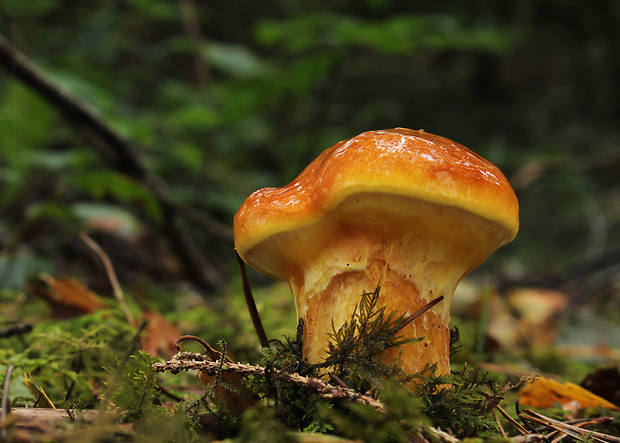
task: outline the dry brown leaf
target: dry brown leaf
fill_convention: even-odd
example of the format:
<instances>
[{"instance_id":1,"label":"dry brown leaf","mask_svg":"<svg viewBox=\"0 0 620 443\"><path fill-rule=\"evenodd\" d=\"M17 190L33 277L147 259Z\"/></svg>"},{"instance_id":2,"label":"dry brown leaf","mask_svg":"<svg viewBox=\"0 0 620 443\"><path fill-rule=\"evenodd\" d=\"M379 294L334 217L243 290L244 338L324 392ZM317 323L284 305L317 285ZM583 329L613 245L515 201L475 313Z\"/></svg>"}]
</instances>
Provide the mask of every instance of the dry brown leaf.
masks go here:
<instances>
[{"instance_id":1,"label":"dry brown leaf","mask_svg":"<svg viewBox=\"0 0 620 443\"><path fill-rule=\"evenodd\" d=\"M218 377L209 375L201 371L199 374L199 381L205 385L210 386L218 381L213 393L213 398L220 408L226 411L228 415L236 417L240 416L249 408L256 403L256 398L250 388L248 388L244 381L244 375L237 373L221 373Z\"/></svg>"},{"instance_id":2,"label":"dry brown leaf","mask_svg":"<svg viewBox=\"0 0 620 443\"><path fill-rule=\"evenodd\" d=\"M164 358L168 358L176 353L174 344L178 337L183 335L180 329L167 320L164 316L157 312L153 311L147 311L143 313L143 319L149 323L141 336L141 345L143 350L147 352L152 356L158 356Z\"/></svg>"},{"instance_id":3,"label":"dry brown leaf","mask_svg":"<svg viewBox=\"0 0 620 443\"><path fill-rule=\"evenodd\" d=\"M46 274L41 274L39 277L39 282L29 285L29 290L45 300L52 307L52 317L57 318L69 318L77 316L84 313L92 313L106 307L105 303L99 298L99 296L75 279L71 278L59 279L58 280Z\"/></svg>"},{"instance_id":4,"label":"dry brown leaf","mask_svg":"<svg viewBox=\"0 0 620 443\"><path fill-rule=\"evenodd\" d=\"M576 406L579 409L591 407L601 407L613 410L620 410L617 406L583 388L571 382L561 383L555 380L543 377L539 377L529 384L524 387L519 393L521 404L534 407L549 408L559 403L564 408L572 408Z\"/></svg>"},{"instance_id":5,"label":"dry brown leaf","mask_svg":"<svg viewBox=\"0 0 620 443\"><path fill-rule=\"evenodd\" d=\"M533 347L542 346L550 346L555 342L558 325L558 314L564 310L568 303L568 297L563 292L539 288L520 288L512 291L504 297L495 296L490 298L489 307L489 323L487 331L488 336L506 349L511 349L517 346Z\"/></svg>"}]
</instances>

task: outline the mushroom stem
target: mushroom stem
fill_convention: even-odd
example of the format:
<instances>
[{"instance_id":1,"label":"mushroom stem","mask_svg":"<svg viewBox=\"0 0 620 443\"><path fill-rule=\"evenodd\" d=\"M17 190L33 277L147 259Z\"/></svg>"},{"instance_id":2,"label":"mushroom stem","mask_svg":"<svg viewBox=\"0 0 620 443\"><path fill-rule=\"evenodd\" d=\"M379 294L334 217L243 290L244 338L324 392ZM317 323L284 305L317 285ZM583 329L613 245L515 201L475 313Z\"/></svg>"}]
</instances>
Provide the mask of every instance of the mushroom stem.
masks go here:
<instances>
[{"instance_id":1,"label":"mushroom stem","mask_svg":"<svg viewBox=\"0 0 620 443\"><path fill-rule=\"evenodd\" d=\"M326 356L330 333L338 329L350 318L363 293L370 292L381 282L381 290L378 307L387 306L386 313L394 311L408 315L413 314L438 297L443 296L445 300L403 328L400 333L403 338L425 338L421 341L402 346L402 353L397 349L387 349L381 357L388 362L399 358L404 371L413 374L422 371L428 365L437 364L437 374L449 374L449 307L460 275L438 281L434 278L438 273L436 263L419 259L417 263L412 263L411 259L406 260L388 244L380 244L369 248L349 245L350 254L343 260L338 260L339 264L333 264L334 257L341 249L327 252L317 259L316 263L304 273L304 278L290 281L295 300L298 316L304 320L303 354L309 363L320 363Z\"/></svg>"},{"instance_id":2,"label":"mushroom stem","mask_svg":"<svg viewBox=\"0 0 620 443\"><path fill-rule=\"evenodd\" d=\"M382 357L386 361L399 360L404 371L413 375L436 363L437 375L449 373L450 319L450 307L456 287L463 277L478 266L490 253L495 243L489 238L501 239L504 229L496 223L484 221L461 209L447 208L405 197L397 197L378 194L356 195L354 207L368 208L385 201L392 203L375 220L371 220L372 229L367 228L369 221L362 211L350 219L364 220L365 226L354 226L350 223L323 223L329 226L329 234L324 234L321 228L315 228L311 237L321 245L301 268L290 269L289 282L295 300L298 317L304 320L303 348L305 358L311 363L318 363L325 358L331 333L349 320L363 293L373 291L381 282L381 290L378 307L386 306L387 313L394 311L408 315L413 314L438 297L443 296L444 300L401 330L401 338L424 338L419 342L403 345L401 349L387 349ZM335 212L350 212L349 202L345 200ZM381 228L384 220L391 221L390 228ZM304 245L306 251L312 250L310 242Z\"/></svg>"}]
</instances>

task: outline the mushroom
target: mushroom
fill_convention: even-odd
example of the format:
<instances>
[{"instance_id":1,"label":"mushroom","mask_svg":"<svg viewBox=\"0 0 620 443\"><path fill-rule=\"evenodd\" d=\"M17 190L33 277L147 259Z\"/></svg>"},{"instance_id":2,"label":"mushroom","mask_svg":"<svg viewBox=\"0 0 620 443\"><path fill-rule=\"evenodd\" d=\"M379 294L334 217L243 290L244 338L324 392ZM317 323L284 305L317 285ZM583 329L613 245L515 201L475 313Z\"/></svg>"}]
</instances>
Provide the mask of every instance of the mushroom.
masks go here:
<instances>
[{"instance_id":1,"label":"mushroom","mask_svg":"<svg viewBox=\"0 0 620 443\"><path fill-rule=\"evenodd\" d=\"M350 318L363 292L371 292L381 283L379 306L387 306L387 312L413 314L437 297L443 296L444 300L401 330L402 338L419 338L423 340L385 351L380 357L387 362L399 358L403 370L413 375L436 363L436 374L449 374L450 306L457 284L499 247L512 241L518 230L518 201L511 186L498 168L472 151L448 139L421 131L396 128L362 133L323 152L292 183L280 188L267 188L256 191L242 204L234 219L235 248L245 262L270 277L288 282L294 297L298 318L303 319L303 355L309 363L318 363L325 358L330 334Z\"/></svg>"}]
</instances>

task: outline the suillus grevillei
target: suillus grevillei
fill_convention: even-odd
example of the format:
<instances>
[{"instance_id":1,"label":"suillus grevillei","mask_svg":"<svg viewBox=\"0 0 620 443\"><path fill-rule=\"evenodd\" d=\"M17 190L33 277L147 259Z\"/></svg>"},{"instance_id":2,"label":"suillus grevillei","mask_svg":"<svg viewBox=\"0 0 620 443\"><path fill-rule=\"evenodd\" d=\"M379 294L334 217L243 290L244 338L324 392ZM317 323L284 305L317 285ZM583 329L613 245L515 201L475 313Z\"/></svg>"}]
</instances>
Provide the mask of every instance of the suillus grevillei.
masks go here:
<instances>
[{"instance_id":1,"label":"suillus grevillei","mask_svg":"<svg viewBox=\"0 0 620 443\"><path fill-rule=\"evenodd\" d=\"M496 166L470 150L448 139L422 131L396 128L366 132L328 148L291 183L279 188L265 188L252 193L241 206L234 219L235 248L245 262L266 275L289 283L295 302L298 317L303 320L303 356L310 363L320 362L325 356L330 333L348 321L363 292L372 292L380 281L381 289L378 305L399 313L412 314L440 295L445 299L400 331L404 338L425 337L421 341L388 350L380 357L388 362L398 358L405 372L416 373L435 363L438 374L449 373L450 306L457 284L499 247L513 241L519 227L517 198L506 177Z\"/></svg>"}]
</instances>

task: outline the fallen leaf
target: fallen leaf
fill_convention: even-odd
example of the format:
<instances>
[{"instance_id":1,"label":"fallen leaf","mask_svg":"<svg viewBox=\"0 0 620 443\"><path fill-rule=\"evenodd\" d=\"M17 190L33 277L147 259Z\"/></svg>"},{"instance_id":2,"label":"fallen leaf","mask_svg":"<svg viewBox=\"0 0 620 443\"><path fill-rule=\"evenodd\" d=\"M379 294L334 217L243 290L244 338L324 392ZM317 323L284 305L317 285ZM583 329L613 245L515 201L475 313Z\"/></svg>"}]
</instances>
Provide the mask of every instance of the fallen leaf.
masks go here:
<instances>
[{"instance_id":1,"label":"fallen leaf","mask_svg":"<svg viewBox=\"0 0 620 443\"><path fill-rule=\"evenodd\" d=\"M164 316L157 312L153 311L145 311L142 318L149 323L141 336L141 345L143 350L147 352L152 356L159 356L165 358L172 356L176 351L174 344L178 337L183 335L180 329L167 320Z\"/></svg>"},{"instance_id":2,"label":"fallen leaf","mask_svg":"<svg viewBox=\"0 0 620 443\"><path fill-rule=\"evenodd\" d=\"M619 407L585 389L580 386L570 382L562 383L555 380L543 377L539 377L519 391L520 403L528 406L544 408L549 408L559 403L562 407L571 409L576 406L578 410L590 407L601 407L613 410L620 410Z\"/></svg>"},{"instance_id":3,"label":"fallen leaf","mask_svg":"<svg viewBox=\"0 0 620 443\"><path fill-rule=\"evenodd\" d=\"M28 286L29 291L44 299L52 307L52 317L63 319L74 317L84 313L92 313L106 307L105 303L99 298L99 296L75 279L71 278L59 279L58 280L46 274L40 274L37 280Z\"/></svg>"},{"instance_id":4,"label":"fallen leaf","mask_svg":"<svg viewBox=\"0 0 620 443\"><path fill-rule=\"evenodd\" d=\"M547 347L555 343L558 327L558 315L568 306L568 297L563 292L539 288L520 288L512 291L502 298L492 294L489 301L489 324L487 330L488 338L492 339L506 349L512 349L516 347Z\"/></svg>"},{"instance_id":5,"label":"fallen leaf","mask_svg":"<svg viewBox=\"0 0 620 443\"><path fill-rule=\"evenodd\" d=\"M228 416L237 417L241 416L245 411L255 404L257 400L255 395L249 387L245 383L243 374L235 373L222 373L218 376L211 376L203 372L199 372L199 381L206 386L211 386L215 383L217 383L213 391L212 397L218 407L225 411Z\"/></svg>"},{"instance_id":6,"label":"fallen leaf","mask_svg":"<svg viewBox=\"0 0 620 443\"><path fill-rule=\"evenodd\" d=\"M508 303L513 310L518 313L519 319L530 324L541 324L547 322L556 315L568 306L568 297L565 293L554 290L538 288L521 288L512 291L507 295Z\"/></svg>"}]
</instances>

